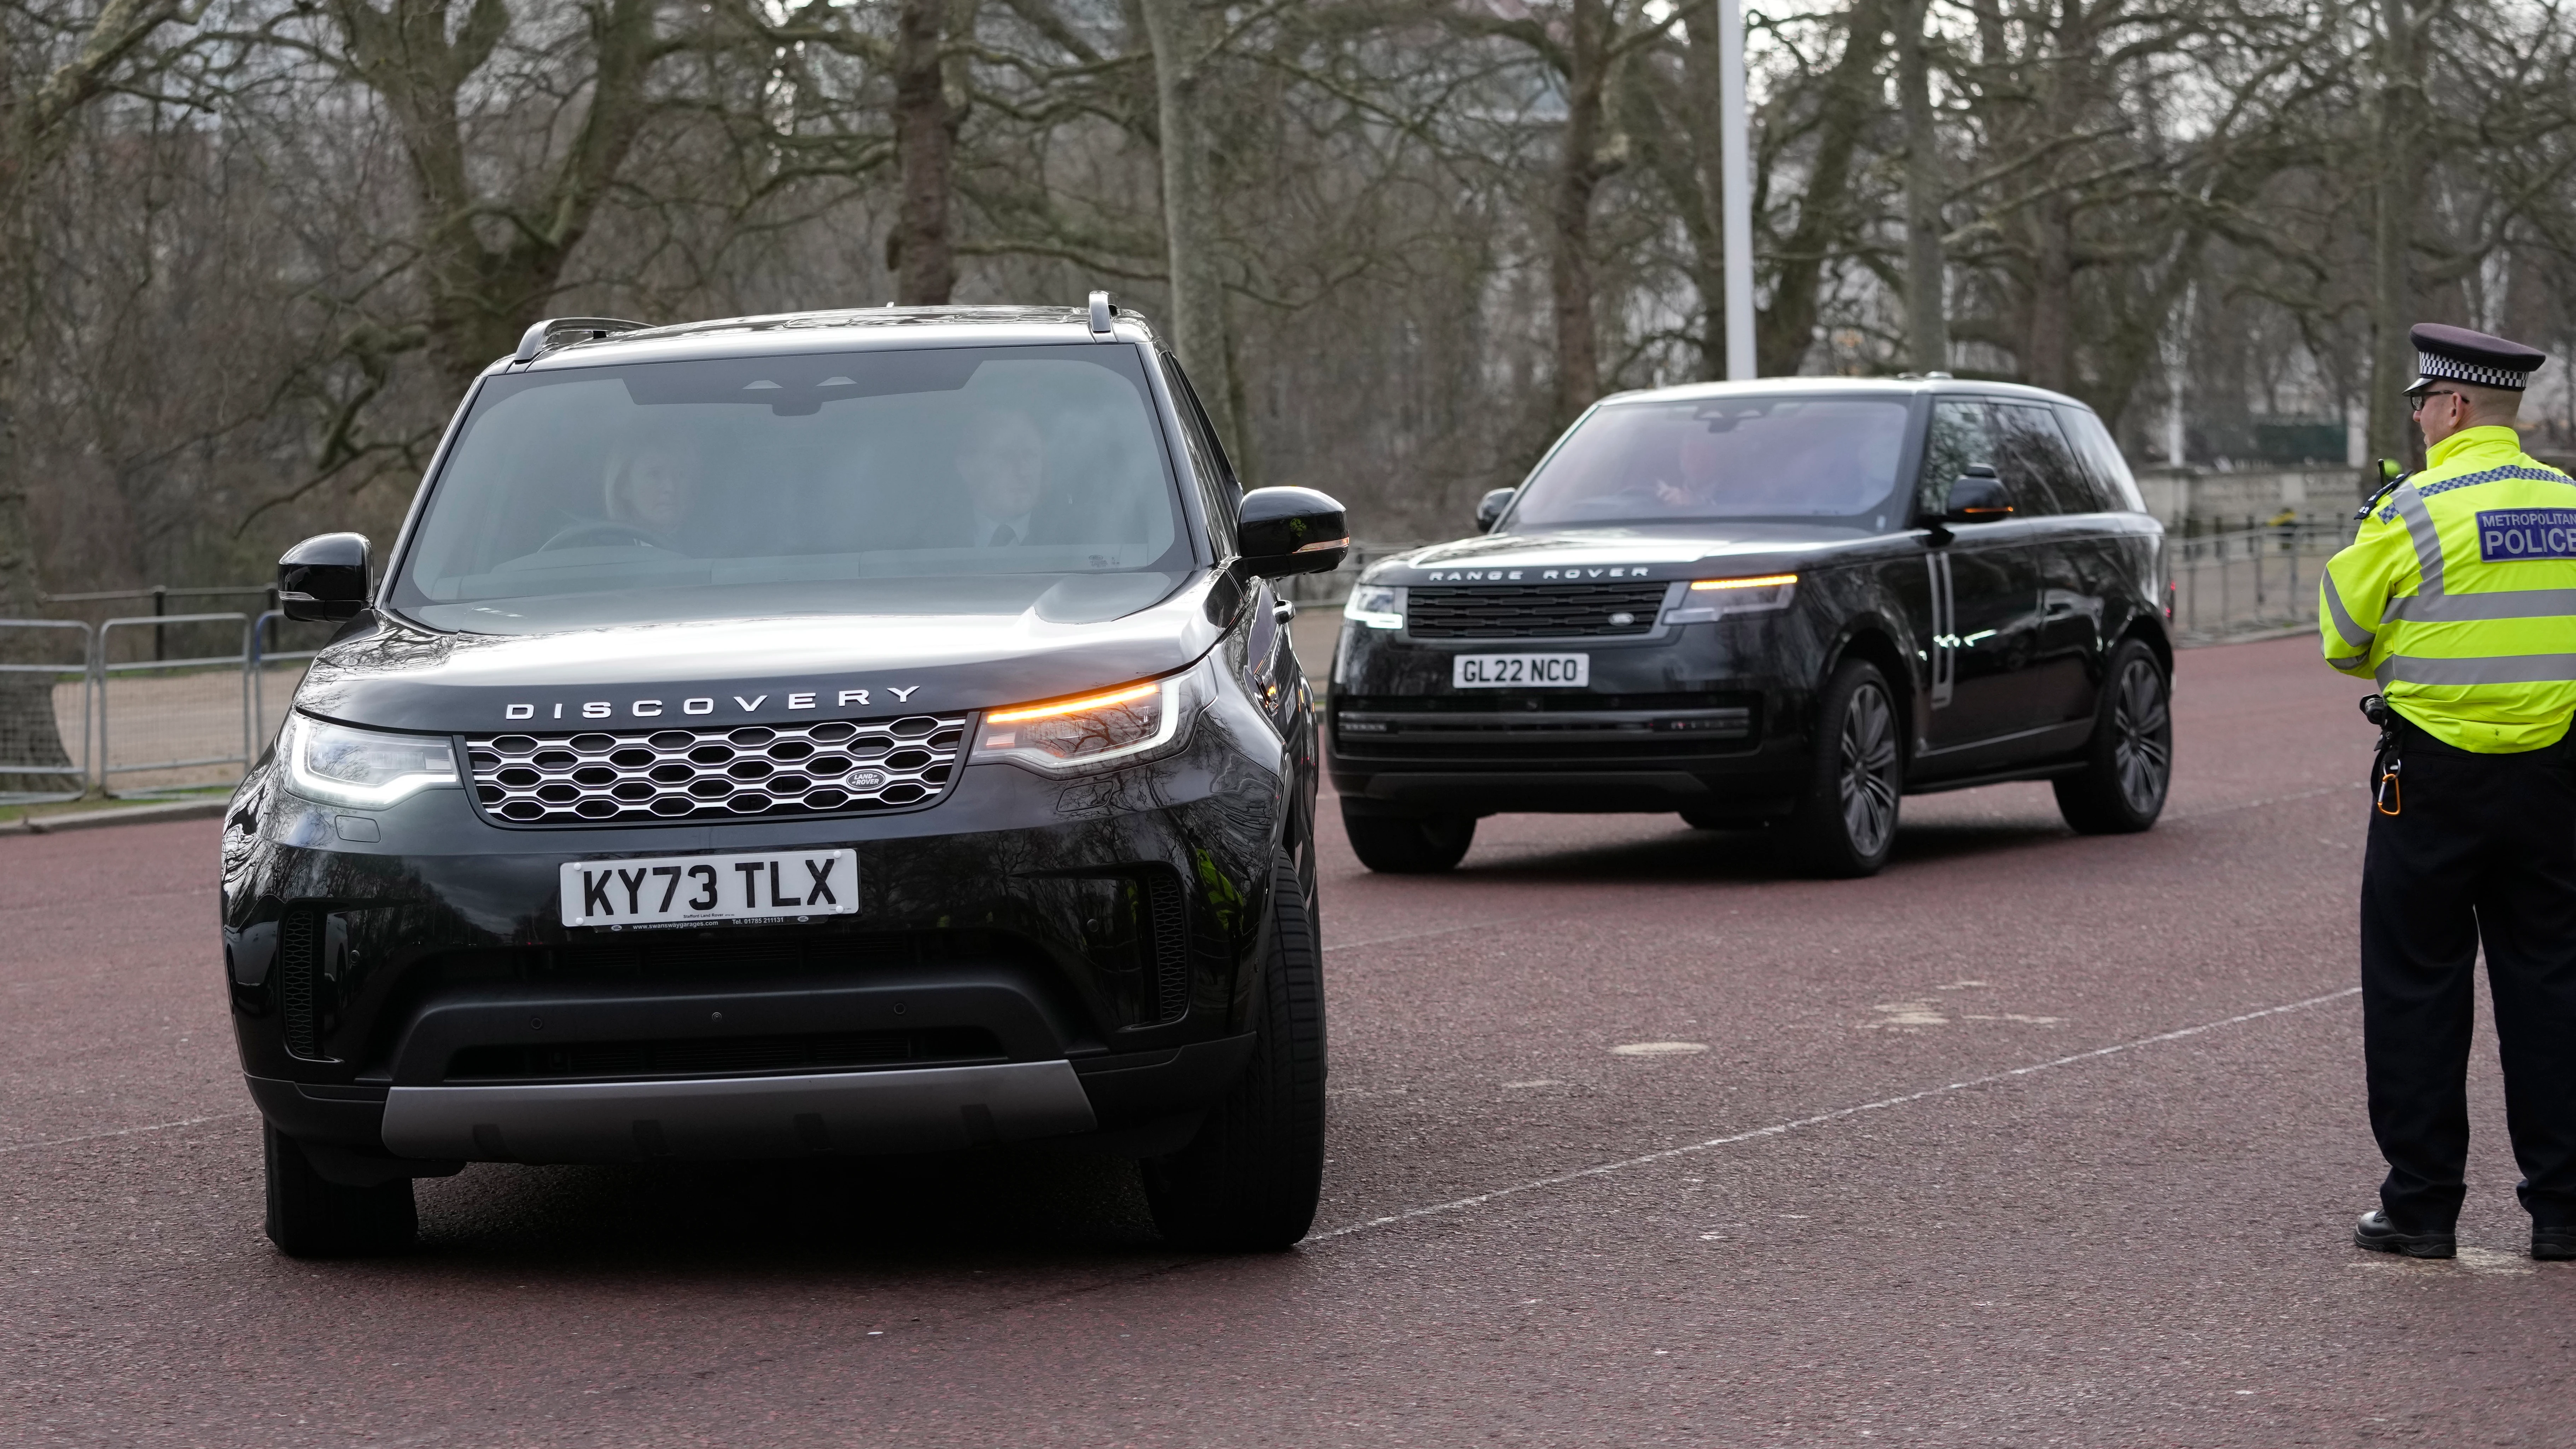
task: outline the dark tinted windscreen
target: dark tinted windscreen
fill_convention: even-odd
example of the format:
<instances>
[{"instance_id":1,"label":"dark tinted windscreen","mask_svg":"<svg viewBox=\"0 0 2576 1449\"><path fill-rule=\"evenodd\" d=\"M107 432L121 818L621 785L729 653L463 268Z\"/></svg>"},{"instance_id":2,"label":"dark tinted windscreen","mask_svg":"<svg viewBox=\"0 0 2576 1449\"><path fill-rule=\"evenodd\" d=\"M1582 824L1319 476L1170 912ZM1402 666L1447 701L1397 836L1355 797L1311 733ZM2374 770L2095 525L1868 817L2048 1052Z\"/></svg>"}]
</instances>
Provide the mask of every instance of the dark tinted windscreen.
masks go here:
<instances>
[{"instance_id":1,"label":"dark tinted windscreen","mask_svg":"<svg viewBox=\"0 0 2576 1449\"><path fill-rule=\"evenodd\" d=\"M1584 420L1526 484L1509 520L1512 529L1699 520L1821 520L1875 531L1902 524L1903 508L1894 498L1910 408L1904 399L1785 395L1611 404Z\"/></svg>"},{"instance_id":2,"label":"dark tinted windscreen","mask_svg":"<svg viewBox=\"0 0 2576 1449\"><path fill-rule=\"evenodd\" d=\"M506 631L554 625L827 612L1013 611L1059 584L1153 599L1190 566L1179 505L1136 350L1080 345L890 351L641 364L495 377L487 382L432 492L394 602L437 627Z\"/></svg>"}]
</instances>

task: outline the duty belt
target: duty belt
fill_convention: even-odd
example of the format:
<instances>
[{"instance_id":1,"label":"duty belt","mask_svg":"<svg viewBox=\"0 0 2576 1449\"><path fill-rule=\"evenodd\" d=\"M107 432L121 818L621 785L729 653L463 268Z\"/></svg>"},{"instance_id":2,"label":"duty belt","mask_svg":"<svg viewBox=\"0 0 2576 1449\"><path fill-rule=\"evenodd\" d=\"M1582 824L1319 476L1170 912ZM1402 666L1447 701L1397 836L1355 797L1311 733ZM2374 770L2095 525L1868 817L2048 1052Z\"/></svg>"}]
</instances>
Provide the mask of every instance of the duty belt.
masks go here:
<instances>
[{"instance_id":1,"label":"duty belt","mask_svg":"<svg viewBox=\"0 0 2576 1449\"><path fill-rule=\"evenodd\" d=\"M2360 712L2381 731L2374 759L2374 808L2382 815L2396 817L2402 812L2399 716L2380 694L2371 694L2359 700Z\"/></svg>"}]
</instances>

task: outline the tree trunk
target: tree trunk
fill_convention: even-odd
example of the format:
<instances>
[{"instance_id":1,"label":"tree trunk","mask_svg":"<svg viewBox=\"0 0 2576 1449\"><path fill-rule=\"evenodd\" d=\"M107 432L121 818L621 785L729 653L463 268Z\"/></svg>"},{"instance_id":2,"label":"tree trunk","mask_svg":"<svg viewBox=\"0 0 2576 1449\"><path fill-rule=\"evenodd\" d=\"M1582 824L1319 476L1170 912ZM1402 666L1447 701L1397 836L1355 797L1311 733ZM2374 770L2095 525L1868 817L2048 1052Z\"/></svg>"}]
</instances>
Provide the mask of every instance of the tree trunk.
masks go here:
<instances>
[{"instance_id":1,"label":"tree trunk","mask_svg":"<svg viewBox=\"0 0 2576 1449\"><path fill-rule=\"evenodd\" d=\"M1781 246L1771 288L1771 304L1757 319L1758 372L1763 375L1794 375L1814 341L1819 313L1819 291L1831 253L1849 242L1853 229L1850 195L1854 160L1861 140L1884 113L1878 73L1888 19L1888 0L1856 0L1848 16L1845 47L1824 90L1815 157L1792 233Z\"/></svg>"},{"instance_id":2,"label":"tree trunk","mask_svg":"<svg viewBox=\"0 0 2576 1449\"><path fill-rule=\"evenodd\" d=\"M1158 112L1173 349L1190 374L1193 389L1230 451L1236 448L1239 435L1231 404L1236 391L1230 371L1213 168L1206 122L1208 52L1195 0L1138 0L1153 53Z\"/></svg>"},{"instance_id":3,"label":"tree trunk","mask_svg":"<svg viewBox=\"0 0 2576 1449\"><path fill-rule=\"evenodd\" d=\"M900 211L890 245L899 301L907 305L944 305L951 300L956 278L952 215L956 123L948 99L942 51L948 0L903 0L898 19L894 64L895 93L893 118L900 173Z\"/></svg>"},{"instance_id":4,"label":"tree trunk","mask_svg":"<svg viewBox=\"0 0 2576 1449\"><path fill-rule=\"evenodd\" d=\"M1928 26L1930 0L1907 0L1902 21L1900 83L1907 155L1908 325L1909 355L1915 371L1947 370L1949 347L1944 289L1945 263L1942 216L1943 187L1934 110L1931 102Z\"/></svg>"},{"instance_id":5,"label":"tree trunk","mask_svg":"<svg viewBox=\"0 0 2576 1449\"><path fill-rule=\"evenodd\" d=\"M107 0L75 56L26 93L12 92L0 76L0 619L36 619L40 605L36 549L29 517L29 488L17 441L25 363L33 332L39 282L33 271L33 230L28 210L31 191L59 153L79 112L106 90L128 57L181 13L173 0ZM63 767L60 774L0 773L0 794L77 794L87 789L67 751L52 706L52 675L0 672L0 766ZM0 664L45 664L60 661L67 630L0 629Z\"/></svg>"},{"instance_id":6,"label":"tree trunk","mask_svg":"<svg viewBox=\"0 0 2576 1449\"><path fill-rule=\"evenodd\" d=\"M1600 384L1592 255L1592 204L1603 176L1599 154L1605 98L1608 15L1606 0L1571 0L1568 37L1567 116L1562 130L1550 211L1550 277L1555 368L1555 423L1567 423L1600 395Z\"/></svg>"},{"instance_id":7,"label":"tree trunk","mask_svg":"<svg viewBox=\"0 0 2576 1449\"><path fill-rule=\"evenodd\" d=\"M2072 338L2075 278L2071 209L2063 193L2053 193L2035 206L2032 229L2035 254L2022 360L2024 381L2036 386L2063 392L2073 390Z\"/></svg>"},{"instance_id":8,"label":"tree trunk","mask_svg":"<svg viewBox=\"0 0 2576 1449\"><path fill-rule=\"evenodd\" d=\"M476 188L459 101L512 24L506 0L473 0L461 23L452 23L450 0L335 0L330 10L344 41L344 63L384 101L414 174L430 353L450 383L460 388L497 357L508 353L557 292L564 265L587 231L643 125L650 72L664 50L655 32L655 0L606 0L588 11L591 73L565 79L569 88L586 79L590 95L578 130L533 195L521 199L489 197ZM508 219L507 240L490 246L476 223L497 213Z\"/></svg>"},{"instance_id":9,"label":"tree trunk","mask_svg":"<svg viewBox=\"0 0 2576 1449\"><path fill-rule=\"evenodd\" d=\"M2412 304L2408 267L2416 202L2415 149L2423 75L2408 0L2380 0L2382 32L2374 150L2378 165L2374 190L2371 314L2373 341L2366 447L2374 457L2393 457L2410 464L2419 456L2403 390L2414 376L2415 355L2408 334ZM2365 493L2376 488L2375 473L2361 480Z\"/></svg>"}]
</instances>

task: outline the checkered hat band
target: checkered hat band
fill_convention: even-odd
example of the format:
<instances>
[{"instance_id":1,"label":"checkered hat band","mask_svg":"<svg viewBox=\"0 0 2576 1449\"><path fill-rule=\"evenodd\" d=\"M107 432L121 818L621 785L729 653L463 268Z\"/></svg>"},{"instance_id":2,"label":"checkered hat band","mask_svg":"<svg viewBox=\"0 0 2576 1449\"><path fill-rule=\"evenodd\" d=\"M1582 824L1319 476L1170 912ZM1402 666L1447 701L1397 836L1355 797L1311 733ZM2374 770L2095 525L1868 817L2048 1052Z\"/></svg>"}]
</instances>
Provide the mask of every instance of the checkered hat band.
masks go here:
<instances>
[{"instance_id":1,"label":"checkered hat band","mask_svg":"<svg viewBox=\"0 0 2576 1449\"><path fill-rule=\"evenodd\" d=\"M2445 379L2508 390L2525 390L2530 374L2525 371L2499 368L2471 363L2443 355L2419 351L2419 374L2424 377Z\"/></svg>"}]
</instances>

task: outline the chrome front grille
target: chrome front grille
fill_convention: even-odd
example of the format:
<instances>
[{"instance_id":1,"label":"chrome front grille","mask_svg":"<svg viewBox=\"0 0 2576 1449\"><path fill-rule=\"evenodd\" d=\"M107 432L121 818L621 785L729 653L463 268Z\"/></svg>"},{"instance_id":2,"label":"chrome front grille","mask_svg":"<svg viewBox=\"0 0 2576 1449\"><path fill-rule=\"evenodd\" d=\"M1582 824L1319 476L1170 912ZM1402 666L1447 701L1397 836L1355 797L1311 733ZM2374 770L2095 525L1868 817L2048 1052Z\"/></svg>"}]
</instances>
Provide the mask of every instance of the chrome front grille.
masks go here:
<instances>
[{"instance_id":1,"label":"chrome front grille","mask_svg":"<svg viewBox=\"0 0 2576 1449\"><path fill-rule=\"evenodd\" d=\"M1415 586L1407 591L1406 631L1412 638L1477 639L1634 636L1653 631L1670 587L1666 582L1613 583L1552 584L1444 587Z\"/></svg>"},{"instance_id":2,"label":"chrome front grille","mask_svg":"<svg viewBox=\"0 0 2576 1449\"><path fill-rule=\"evenodd\" d=\"M508 734L468 737L469 762L477 797L490 817L509 825L542 825L860 811L910 806L937 796L955 774L967 718L961 714L718 728L587 732L565 735Z\"/></svg>"}]
</instances>

